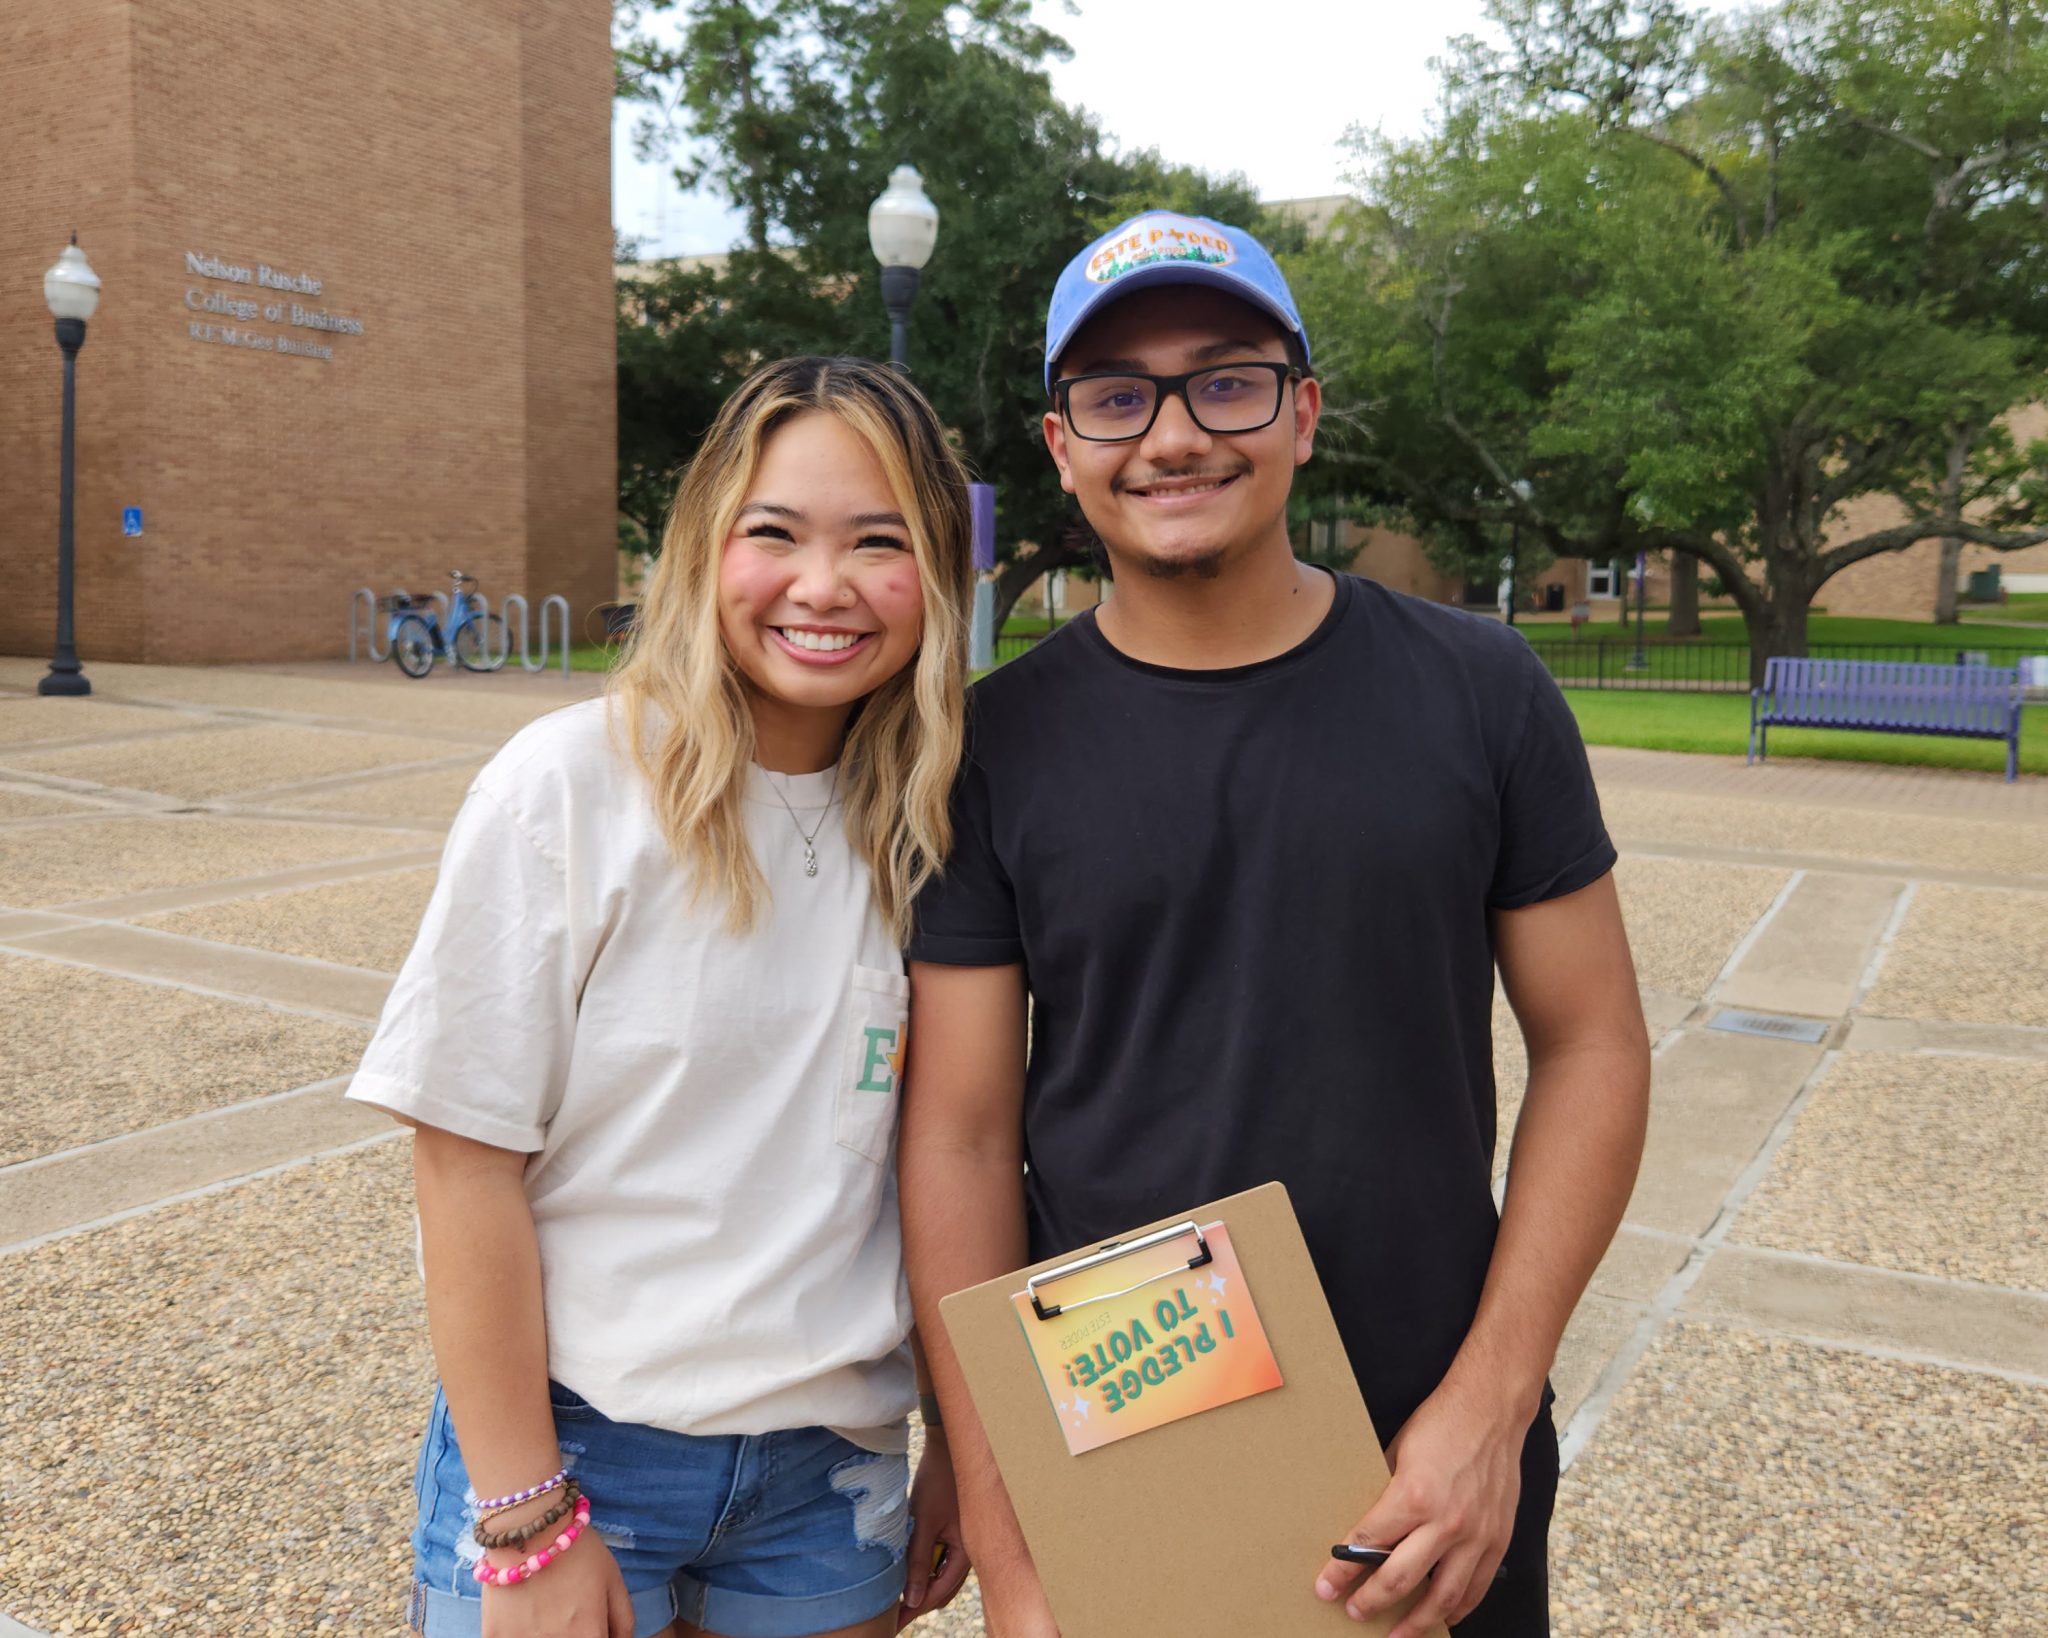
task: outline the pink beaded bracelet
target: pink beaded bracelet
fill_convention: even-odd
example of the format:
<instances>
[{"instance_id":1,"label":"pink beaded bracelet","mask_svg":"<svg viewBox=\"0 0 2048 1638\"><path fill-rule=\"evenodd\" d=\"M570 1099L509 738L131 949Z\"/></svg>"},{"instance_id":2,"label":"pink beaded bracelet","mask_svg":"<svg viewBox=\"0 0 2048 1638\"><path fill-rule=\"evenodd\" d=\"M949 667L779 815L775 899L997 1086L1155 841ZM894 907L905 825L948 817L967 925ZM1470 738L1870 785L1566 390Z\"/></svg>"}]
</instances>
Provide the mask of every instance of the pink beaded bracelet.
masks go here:
<instances>
[{"instance_id":1,"label":"pink beaded bracelet","mask_svg":"<svg viewBox=\"0 0 2048 1638\"><path fill-rule=\"evenodd\" d=\"M590 1521L590 1502L587 1496L579 1497L573 1521L548 1547L531 1555L517 1565L499 1568L481 1560L477 1565L474 1574L477 1582L504 1587L515 1585L538 1574L573 1545Z\"/></svg>"},{"instance_id":2,"label":"pink beaded bracelet","mask_svg":"<svg viewBox=\"0 0 2048 1638\"><path fill-rule=\"evenodd\" d=\"M543 1483L522 1491L490 1500L479 1501L476 1505L478 1513L487 1513L502 1510L535 1498L560 1486L567 1477L569 1470L565 1467Z\"/></svg>"}]
</instances>

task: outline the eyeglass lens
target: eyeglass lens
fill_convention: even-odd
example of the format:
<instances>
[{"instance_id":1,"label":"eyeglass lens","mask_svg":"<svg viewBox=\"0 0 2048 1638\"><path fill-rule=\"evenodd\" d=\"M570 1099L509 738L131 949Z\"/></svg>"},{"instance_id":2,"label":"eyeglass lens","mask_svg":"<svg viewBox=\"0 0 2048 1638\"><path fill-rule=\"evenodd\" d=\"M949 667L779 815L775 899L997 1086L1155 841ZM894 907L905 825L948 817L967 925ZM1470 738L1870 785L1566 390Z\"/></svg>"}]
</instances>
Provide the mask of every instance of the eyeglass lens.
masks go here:
<instances>
[{"instance_id":1,"label":"eyeglass lens","mask_svg":"<svg viewBox=\"0 0 2048 1638\"><path fill-rule=\"evenodd\" d=\"M1224 366L1188 378L1185 397L1196 424L1213 434L1255 430L1271 422L1277 414L1285 379L1276 371ZM1075 381L1068 393L1067 410L1074 431L1083 437L1110 440L1138 435L1152 422L1159 391L1158 383L1147 376L1096 376Z\"/></svg>"}]
</instances>

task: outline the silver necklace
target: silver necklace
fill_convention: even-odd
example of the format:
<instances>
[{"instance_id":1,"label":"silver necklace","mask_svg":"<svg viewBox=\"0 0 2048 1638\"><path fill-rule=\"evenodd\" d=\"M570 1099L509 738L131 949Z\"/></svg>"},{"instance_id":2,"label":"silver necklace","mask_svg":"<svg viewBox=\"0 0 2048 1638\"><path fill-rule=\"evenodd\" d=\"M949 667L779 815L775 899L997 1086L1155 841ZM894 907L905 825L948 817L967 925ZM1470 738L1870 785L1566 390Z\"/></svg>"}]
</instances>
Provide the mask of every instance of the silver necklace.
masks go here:
<instances>
[{"instance_id":1,"label":"silver necklace","mask_svg":"<svg viewBox=\"0 0 2048 1638\"><path fill-rule=\"evenodd\" d=\"M818 864L814 843L828 817L835 798L839 767L835 764L832 784L828 793L828 800L820 819L810 832L806 833L780 788L770 779L770 787L784 807L804 844L805 852L805 875L814 879L818 873Z\"/></svg>"}]
</instances>

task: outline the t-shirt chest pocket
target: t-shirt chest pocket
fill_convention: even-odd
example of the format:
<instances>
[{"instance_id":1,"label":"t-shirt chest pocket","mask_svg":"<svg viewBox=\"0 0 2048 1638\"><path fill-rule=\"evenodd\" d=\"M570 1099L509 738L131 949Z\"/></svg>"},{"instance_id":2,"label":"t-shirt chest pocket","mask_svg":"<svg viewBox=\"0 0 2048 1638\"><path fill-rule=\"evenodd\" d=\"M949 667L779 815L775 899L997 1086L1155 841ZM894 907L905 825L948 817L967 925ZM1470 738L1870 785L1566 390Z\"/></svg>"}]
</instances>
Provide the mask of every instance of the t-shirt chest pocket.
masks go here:
<instances>
[{"instance_id":1,"label":"t-shirt chest pocket","mask_svg":"<svg viewBox=\"0 0 2048 1638\"><path fill-rule=\"evenodd\" d=\"M836 1142L877 1163L886 1163L893 1145L907 1038L909 981L903 974L856 965L850 981L843 1053L835 1110Z\"/></svg>"}]
</instances>

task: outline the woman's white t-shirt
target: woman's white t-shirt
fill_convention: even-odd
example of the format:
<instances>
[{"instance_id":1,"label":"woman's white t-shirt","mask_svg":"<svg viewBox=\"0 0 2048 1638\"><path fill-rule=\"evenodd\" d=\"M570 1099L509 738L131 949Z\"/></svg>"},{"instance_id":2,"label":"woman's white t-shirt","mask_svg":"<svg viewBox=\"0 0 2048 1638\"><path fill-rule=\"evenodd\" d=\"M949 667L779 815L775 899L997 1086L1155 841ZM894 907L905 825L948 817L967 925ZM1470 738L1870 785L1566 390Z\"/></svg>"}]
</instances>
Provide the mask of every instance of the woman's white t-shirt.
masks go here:
<instances>
[{"instance_id":1,"label":"woman's white t-shirt","mask_svg":"<svg viewBox=\"0 0 2048 1638\"><path fill-rule=\"evenodd\" d=\"M901 954L872 904L869 872L849 843L827 773L785 776L754 769L744 806L747 833L770 890L754 930L738 937L724 930L722 902L692 903L639 773L614 747L603 699L558 711L521 731L479 775L451 830L433 897L348 1096L484 1143L530 1153L524 1181L538 1235L551 1375L611 1418L695 1434L747 1434L823 1424L879 1446L915 1402L892 1153L909 995ZM798 823L815 834L818 873L807 877Z\"/></svg>"}]
</instances>

